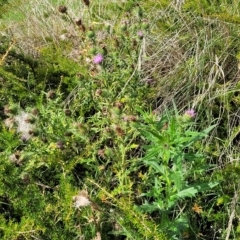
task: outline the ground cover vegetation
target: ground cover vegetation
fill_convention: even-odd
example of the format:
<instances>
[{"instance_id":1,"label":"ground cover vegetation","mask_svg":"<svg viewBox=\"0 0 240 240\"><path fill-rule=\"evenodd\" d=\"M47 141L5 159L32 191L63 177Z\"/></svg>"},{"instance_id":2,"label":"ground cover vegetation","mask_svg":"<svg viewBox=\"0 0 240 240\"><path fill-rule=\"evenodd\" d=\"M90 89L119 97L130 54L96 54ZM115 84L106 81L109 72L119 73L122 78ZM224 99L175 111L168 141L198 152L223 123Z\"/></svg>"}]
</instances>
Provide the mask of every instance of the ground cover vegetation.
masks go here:
<instances>
[{"instance_id":1,"label":"ground cover vegetation","mask_svg":"<svg viewBox=\"0 0 240 240\"><path fill-rule=\"evenodd\" d=\"M240 239L239 179L240 113L240 96L239 71L240 67L239 12L240 3L236 1L196 0L175 1L163 0L136 1L90 0L74 1L54 0L9 0L0 2L0 98L0 162L0 238L5 240L36 239L84 239L88 240L127 239L139 240L144 239Z\"/></svg>"}]
</instances>

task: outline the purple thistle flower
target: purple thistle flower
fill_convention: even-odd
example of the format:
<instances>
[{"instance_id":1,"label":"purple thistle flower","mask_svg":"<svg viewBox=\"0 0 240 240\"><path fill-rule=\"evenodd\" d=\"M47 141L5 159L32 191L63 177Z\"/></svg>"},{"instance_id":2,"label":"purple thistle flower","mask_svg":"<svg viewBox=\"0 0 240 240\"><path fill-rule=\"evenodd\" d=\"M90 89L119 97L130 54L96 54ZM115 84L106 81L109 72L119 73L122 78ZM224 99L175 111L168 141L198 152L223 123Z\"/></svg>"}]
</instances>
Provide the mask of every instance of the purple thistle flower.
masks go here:
<instances>
[{"instance_id":1,"label":"purple thistle flower","mask_svg":"<svg viewBox=\"0 0 240 240\"><path fill-rule=\"evenodd\" d=\"M194 118L196 114L194 110L192 109L188 110L186 110L184 114L185 115L189 117Z\"/></svg>"},{"instance_id":2,"label":"purple thistle flower","mask_svg":"<svg viewBox=\"0 0 240 240\"><path fill-rule=\"evenodd\" d=\"M103 60L103 56L100 54L96 54L98 55L94 56L93 61L95 64L100 64Z\"/></svg>"},{"instance_id":3,"label":"purple thistle flower","mask_svg":"<svg viewBox=\"0 0 240 240\"><path fill-rule=\"evenodd\" d=\"M142 30L140 30L140 32L139 30L137 34L140 39L143 38L144 35Z\"/></svg>"}]
</instances>

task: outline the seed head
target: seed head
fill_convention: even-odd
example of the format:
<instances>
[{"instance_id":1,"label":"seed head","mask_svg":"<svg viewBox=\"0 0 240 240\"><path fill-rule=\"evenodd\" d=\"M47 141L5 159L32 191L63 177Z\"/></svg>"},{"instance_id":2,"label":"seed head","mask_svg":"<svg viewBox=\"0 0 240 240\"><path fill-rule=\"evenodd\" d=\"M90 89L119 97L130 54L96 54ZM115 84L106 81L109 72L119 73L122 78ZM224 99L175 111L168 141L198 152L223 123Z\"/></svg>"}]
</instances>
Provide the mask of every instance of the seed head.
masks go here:
<instances>
[{"instance_id":1,"label":"seed head","mask_svg":"<svg viewBox=\"0 0 240 240\"><path fill-rule=\"evenodd\" d=\"M65 109L64 111L66 116L71 116L72 113L70 109Z\"/></svg>"},{"instance_id":2,"label":"seed head","mask_svg":"<svg viewBox=\"0 0 240 240\"><path fill-rule=\"evenodd\" d=\"M77 19L75 22L77 26L82 26L82 20L81 19Z\"/></svg>"},{"instance_id":3,"label":"seed head","mask_svg":"<svg viewBox=\"0 0 240 240\"><path fill-rule=\"evenodd\" d=\"M66 14L67 12L67 7L63 5L61 5L58 7L58 11L63 14Z\"/></svg>"},{"instance_id":4,"label":"seed head","mask_svg":"<svg viewBox=\"0 0 240 240\"><path fill-rule=\"evenodd\" d=\"M95 93L96 96L101 96L102 92L102 90L101 89L97 89Z\"/></svg>"},{"instance_id":5,"label":"seed head","mask_svg":"<svg viewBox=\"0 0 240 240\"><path fill-rule=\"evenodd\" d=\"M56 143L56 147L61 150L65 149L64 148L64 142L63 141L59 141Z\"/></svg>"},{"instance_id":6,"label":"seed head","mask_svg":"<svg viewBox=\"0 0 240 240\"><path fill-rule=\"evenodd\" d=\"M89 7L90 3L90 1L88 0L83 0L84 4Z\"/></svg>"},{"instance_id":7,"label":"seed head","mask_svg":"<svg viewBox=\"0 0 240 240\"><path fill-rule=\"evenodd\" d=\"M123 136L125 133L123 129L121 127L117 126L116 125L115 130L116 134L119 136Z\"/></svg>"},{"instance_id":8,"label":"seed head","mask_svg":"<svg viewBox=\"0 0 240 240\"><path fill-rule=\"evenodd\" d=\"M27 185L30 183L30 177L26 174L24 174L21 178L23 183Z\"/></svg>"},{"instance_id":9,"label":"seed head","mask_svg":"<svg viewBox=\"0 0 240 240\"><path fill-rule=\"evenodd\" d=\"M105 158L105 149L102 149L98 150L98 155L103 158Z\"/></svg>"},{"instance_id":10,"label":"seed head","mask_svg":"<svg viewBox=\"0 0 240 240\"><path fill-rule=\"evenodd\" d=\"M17 116L16 115L14 119L17 125L17 132L21 134L21 140L25 142L26 141L28 141L32 136L31 137L31 132L35 126L30 123L30 117L29 113L22 111Z\"/></svg>"},{"instance_id":11,"label":"seed head","mask_svg":"<svg viewBox=\"0 0 240 240\"><path fill-rule=\"evenodd\" d=\"M120 109L124 108L123 107L123 105L120 101L116 101L118 102L115 102L114 106L115 104L115 108L116 107Z\"/></svg>"},{"instance_id":12,"label":"seed head","mask_svg":"<svg viewBox=\"0 0 240 240\"><path fill-rule=\"evenodd\" d=\"M31 111L31 113L35 116L37 116L39 114L39 110L37 108L33 108Z\"/></svg>"},{"instance_id":13,"label":"seed head","mask_svg":"<svg viewBox=\"0 0 240 240\"><path fill-rule=\"evenodd\" d=\"M78 195L74 196L73 196L72 200L73 198L74 203L74 207L77 208L83 207L87 206L91 204L91 201L89 200L87 191L81 190L83 191L80 191Z\"/></svg>"},{"instance_id":14,"label":"seed head","mask_svg":"<svg viewBox=\"0 0 240 240\"><path fill-rule=\"evenodd\" d=\"M9 161L17 165L19 165L21 163L20 158L21 155L20 152L17 152L9 156Z\"/></svg>"},{"instance_id":15,"label":"seed head","mask_svg":"<svg viewBox=\"0 0 240 240\"><path fill-rule=\"evenodd\" d=\"M129 122L133 122L137 121L137 117L133 115L127 115L129 116L124 116L123 119L124 121Z\"/></svg>"},{"instance_id":16,"label":"seed head","mask_svg":"<svg viewBox=\"0 0 240 240\"><path fill-rule=\"evenodd\" d=\"M14 125L15 121L13 117L10 117L6 119L5 118L4 122L7 128L12 129Z\"/></svg>"},{"instance_id":17,"label":"seed head","mask_svg":"<svg viewBox=\"0 0 240 240\"><path fill-rule=\"evenodd\" d=\"M53 99L57 96L56 95L55 91L51 90L47 93L47 98L52 99Z\"/></svg>"},{"instance_id":18,"label":"seed head","mask_svg":"<svg viewBox=\"0 0 240 240\"><path fill-rule=\"evenodd\" d=\"M4 108L4 114L7 116L11 116L17 113L17 106L13 105L5 105Z\"/></svg>"}]
</instances>

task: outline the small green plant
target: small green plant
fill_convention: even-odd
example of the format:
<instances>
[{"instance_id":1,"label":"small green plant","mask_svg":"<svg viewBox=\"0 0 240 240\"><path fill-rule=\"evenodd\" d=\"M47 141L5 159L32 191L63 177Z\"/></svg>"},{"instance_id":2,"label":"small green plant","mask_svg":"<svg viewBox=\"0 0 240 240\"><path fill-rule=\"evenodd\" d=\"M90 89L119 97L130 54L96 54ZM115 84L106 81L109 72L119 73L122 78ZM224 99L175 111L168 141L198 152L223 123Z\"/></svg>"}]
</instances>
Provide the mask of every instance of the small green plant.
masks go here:
<instances>
[{"instance_id":1,"label":"small green plant","mask_svg":"<svg viewBox=\"0 0 240 240\"><path fill-rule=\"evenodd\" d=\"M176 206L180 206L188 200L197 196L197 194L210 190L218 184L217 182L204 182L202 178L210 167L202 153L196 151L194 144L206 137L215 126L212 126L201 132L193 131L193 120L195 114L193 110L187 110L183 116L174 115L167 112L164 116L159 119L151 115L143 114L144 123L137 124L137 128L140 132L148 144L144 148L145 153L143 158L141 159L142 179L144 183L140 196L143 202L140 208L143 212L155 213L159 213L159 222L162 228L165 228L171 237L179 238L183 232L188 230L190 223L183 212L174 217L173 211L177 211Z\"/></svg>"}]
</instances>

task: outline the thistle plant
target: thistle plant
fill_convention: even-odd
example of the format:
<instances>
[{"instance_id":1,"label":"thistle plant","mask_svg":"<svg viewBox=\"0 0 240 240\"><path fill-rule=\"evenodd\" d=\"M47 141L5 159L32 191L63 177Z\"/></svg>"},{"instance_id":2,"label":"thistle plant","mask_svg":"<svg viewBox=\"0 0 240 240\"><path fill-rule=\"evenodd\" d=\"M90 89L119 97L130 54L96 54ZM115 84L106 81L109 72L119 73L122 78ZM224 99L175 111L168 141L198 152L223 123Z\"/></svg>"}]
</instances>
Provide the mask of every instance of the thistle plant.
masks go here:
<instances>
[{"instance_id":1,"label":"thistle plant","mask_svg":"<svg viewBox=\"0 0 240 240\"><path fill-rule=\"evenodd\" d=\"M213 0L209 3L200 4L195 0L179 4L174 1L135 0L123 1L83 1L16 0L1 4L0 69L0 117L2 121L0 128L0 239L85 239L89 240L112 239L150 240L212 238L239 238L238 214L239 168L239 69L239 23L238 1L227 1L219 7L219 1ZM173 98L178 106L171 102Z\"/></svg>"},{"instance_id":2,"label":"thistle plant","mask_svg":"<svg viewBox=\"0 0 240 240\"><path fill-rule=\"evenodd\" d=\"M145 187L139 189L141 198L143 203L139 208L144 212L159 214L161 225L166 227L166 230L171 237L176 236L180 237L183 232L188 230L189 226L189 220L185 219L184 214L179 214L178 217L171 219L170 217L177 207L197 196L197 194L210 190L218 184L217 182L205 182L201 180L205 172L210 167L203 154L195 149L194 146L197 142L206 137L211 130L215 127L214 125L201 132L193 131L193 121L191 124L187 123L183 124L181 119L187 117L189 119L194 117L196 113L191 110L186 112L181 116L177 116L168 112L161 116L157 120L156 116L143 113L143 122L135 125L148 144L144 148L145 153L141 161L141 165L140 169L144 172L141 176Z\"/></svg>"}]
</instances>

